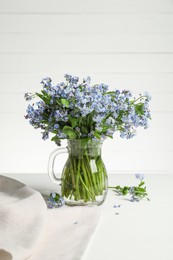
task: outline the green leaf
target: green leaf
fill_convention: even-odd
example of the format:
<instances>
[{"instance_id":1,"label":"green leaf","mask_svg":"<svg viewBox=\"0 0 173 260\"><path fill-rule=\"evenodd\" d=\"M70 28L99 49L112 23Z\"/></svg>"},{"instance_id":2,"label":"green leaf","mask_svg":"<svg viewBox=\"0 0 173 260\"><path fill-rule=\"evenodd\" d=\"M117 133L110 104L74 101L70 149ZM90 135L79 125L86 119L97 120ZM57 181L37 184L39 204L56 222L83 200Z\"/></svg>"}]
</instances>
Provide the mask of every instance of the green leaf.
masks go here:
<instances>
[{"instance_id":1,"label":"green leaf","mask_svg":"<svg viewBox=\"0 0 173 260\"><path fill-rule=\"evenodd\" d=\"M68 115L69 120L72 126L72 128L76 127L76 126L78 122L78 118L74 118L70 115Z\"/></svg>"},{"instance_id":2,"label":"green leaf","mask_svg":"<svg viewBox=\"0 0 173 260\"><path fill-rule=\"evenodd\" d=\"M144 113L143 108L144 104L143 103L139 103L135 105L135 111L138 113L136 114L143 115Z\"/></svg>"},{"instance_id":3,"label":"green leaf","mask_svg":"<svg viewBox=\"0 0 173 260\"><path fill-rule=\"evenodd\" d=\"M44 94L36 93L36 95L42 99L47 105L50 103L51 98L46 92L42 91L40 91Z\"/></svg>"},{"instance_id":4,"label":"green leaf","mask_svg":"<svg viewBox=\"0 0 173 260\"><path fill-rule=\"evenodd\" d=\"M51 138L51 141L56 141L60 139L55 135L55 136Z\"/></svg>"},{"instance_id":5,"label":"green leaf","mask_svg":"<svg viewBox=\"0 0 173 260\"><path fill-rule=\"evenodd\" d=\"M124 186L123 190L122 191L122 195L124 195L128 194L129 188L130 187Z\"/></svg>"},{"instance_id":6,"label":"green leaf","mask_svg":"<svg viewBox=\"0 0 173 260\"><path fill-rule=\"evenodd\" d=\"M116 92L114 91L108 91L110 92L105 92L104 95L108 95L107 94L111 95L115 95Z\"/></svg>"},{"instance_id":7,"label":"green leaf","mask_svg":"<svg viewBox=\"0 0 173 260\"><path fill-rule=\"evenodd\" d=\"M141 192L145 192L146 190L146 188L138 188L138 191Z\"/></svg>"},{"instance_id":8,"label":"green leaf","mask_svg":"<svg viewBox=\"0 0 173 260\"><path fill-rule=\"evenodd\" d=\"M140 187L144 185L145 183L146 182L141 182L138 187Z\"/></svg>"},{"instance_id":9,"label":"green leaf","mask_svg":"<svg viewBox=\"0 0 173 260\"><path fill-rule=\"evenodd\" d=\"M81 132L87 134L88 134L88 128L84 126L81 126Z\"/></svg>"},{"instance_id":10,"label":"green leaf","mask_svg":"<svg viewBox=\"0 0 173 260\"><path fill-rule=\"evenodd\" d=\"M56 104L57 102L58 106L61 106L61 103L59 99L56 99Z\"/></svg>"},{"instance_id":11,"label":"green leaf","mask_svg":"<svg viewBox=\"0 0 173 260\"><path fill-rule=\"evenodd\" d=\"M49 96L48 93L47 93L43 90L41 90L42 94L46 97Z\"/></svg>"},{"instance_id":12,"label":"green leaf","mask_svg":"<svg viewBox=\"0 0 173 260\"><path fill-rule=\"evenodd\" d=\"M121 185L119 185L114 188L116 189L123 189L119 186Z\"/></svg>"},{"instance_id":13,"label":"green leaf","mask_svg":"<svg viewBox=\"0 0 173 260\"><path fill-rule=\"evenodd\" d=\"M102 120L103 125L104 124L108 118L112 116L112 112L109 112L106 117Z\"/></svg>"},{"instance_id":14,"label":"green leaf","mask_svg":"<svg viewBox=\"0 0 173 260\"><path fill-rule=\"evenodd\" d=\"M76 133L73 129L72 127L68 126L64 126L62 130L63 133L67 135L70 139L73 139L77 138L77 134Z\"/></svg>"},{"instance_id":15,"label":"green leaf","mask_svg":"<svg viewBox=\"0 0 173 260\"><path fill-rule=\"evenodd\" d=\"M94 113L92 112L93 113L89 113L87 116L87 126L91 126L96 122L93 121L93 117Z\"/></svg>"},{"instance_id":16,"label":"green leaf","mask_svg":"<svg viewBox=\"0 0 173 260\"><path fill-rule=\"evenodd\" d=\"M36 93L36 95L42 99L44 102L45 100L45 99L44 95L40 94L41 93Z\"/></svg>"},{"instance_id":17,"label":"green leaf","mask_svg":"<svg viewBox=\"0 0 173 260\"><path fill-rule=\"evenodd\" d=\"M100 134L96 131L95 130L94 135L95 137L99 139L100 139Z\"/></svg>"},{"instance_id":18,"label":"green leaf","mask_svg":"<svg viewBox=\"0 0 173 260\"><path fill-rule=\"evenodd\" d=\"M66 99L61 99L61 102L63 105L64 106L68 108L69 108L69 101Z\"/></svg>"},{"instance_id":19,"label":"green leaf","mask_svg":"<svg viewBox=\"0 0 173 260\"><path fill-rule=\"evenodd\" d=\"M109 138L113 139L113 136L107 135Z\"/></svg>"}]
</instances>

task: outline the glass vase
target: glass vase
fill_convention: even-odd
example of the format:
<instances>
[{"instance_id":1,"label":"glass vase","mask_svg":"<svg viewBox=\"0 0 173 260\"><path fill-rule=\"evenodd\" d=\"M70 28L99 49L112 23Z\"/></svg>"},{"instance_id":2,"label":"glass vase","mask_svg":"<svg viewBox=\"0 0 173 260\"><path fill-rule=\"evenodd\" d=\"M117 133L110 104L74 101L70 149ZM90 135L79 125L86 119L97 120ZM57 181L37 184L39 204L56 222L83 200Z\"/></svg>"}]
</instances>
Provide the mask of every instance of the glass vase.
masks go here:
<instances>
[{"instance_id":1,"label":"glass vase","mask_svg":"<svg viewBox=\"0 0 173 260\"><path fill-rule=\"evenodd\" d=\"M57 149L50 155L48 167L48 172L50 177L53 182L58 183L61 181L61 194L65 200L66 204L71 206L80 205L101 205L104 201L106 197L108 188L108 183L107 172L101 156L102 142L100 141L94 141L82 139L72 139L67 141L68 143L67 148L61 148ZM54 172L54 164L56 156L60 154L68 151L68 158L64 166L62 173L61 179L57 179Z\"/></svg>"}]
</instances>

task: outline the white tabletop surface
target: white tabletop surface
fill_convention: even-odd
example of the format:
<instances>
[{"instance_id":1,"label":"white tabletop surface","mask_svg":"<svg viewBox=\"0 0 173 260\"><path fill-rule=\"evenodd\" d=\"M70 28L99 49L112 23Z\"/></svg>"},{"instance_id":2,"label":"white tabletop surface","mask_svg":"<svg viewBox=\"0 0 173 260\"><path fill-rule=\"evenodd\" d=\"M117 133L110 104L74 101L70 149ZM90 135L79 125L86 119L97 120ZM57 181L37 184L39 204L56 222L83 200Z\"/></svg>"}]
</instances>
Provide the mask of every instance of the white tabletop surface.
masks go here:
<instances>
[{"instance_id":1,"label":"white tabletop surface","mask_svg":"<svg viewBox=\"0 0 173 260\"><path fill-rule=\"evenodd\" d=\"M145 200L138 202L131 202L126 198L116 196L112 190L109 190L105 203L101 206L101 215L99 223L94 234L91 239L83 257L82 260L154 260L173 260L173 174L165 175L161 174L149 175L149 174L145 176L145 180L150 201ZM24 174L5 174L3 175L8 176L23 182L40 191L46 193L50 191L56 190L57 186L51 182L46 174ZM137 185L138 182L133 175L121 174L109 175L109 185ZM114 203L122 205L120 208L114 208Z\"/></svg>"}]
</instances>

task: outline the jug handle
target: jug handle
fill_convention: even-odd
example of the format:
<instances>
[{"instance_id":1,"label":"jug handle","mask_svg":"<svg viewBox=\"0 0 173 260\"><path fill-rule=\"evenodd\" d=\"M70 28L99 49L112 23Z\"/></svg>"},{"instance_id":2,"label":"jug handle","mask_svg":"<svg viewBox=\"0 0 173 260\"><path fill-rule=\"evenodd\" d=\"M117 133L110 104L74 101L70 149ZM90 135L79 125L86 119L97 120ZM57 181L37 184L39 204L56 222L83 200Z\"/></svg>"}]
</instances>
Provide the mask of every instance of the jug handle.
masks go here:
<instances>
[{"instance_id":1,"label":"jug handle","mask_svg":"<svg viewBox=\"0 0 173 260\"><path fill-rule=\"evenodd\" d=\"M59 148L53 151L50 155L48 162L48 174L52 182L57 184L60 185L61 179L62 178L57 178L54 172L54 168L55 158L59 155L64 153L68 153L68 149L65 147L63 148Z\"/></svg>"}]
</instances>

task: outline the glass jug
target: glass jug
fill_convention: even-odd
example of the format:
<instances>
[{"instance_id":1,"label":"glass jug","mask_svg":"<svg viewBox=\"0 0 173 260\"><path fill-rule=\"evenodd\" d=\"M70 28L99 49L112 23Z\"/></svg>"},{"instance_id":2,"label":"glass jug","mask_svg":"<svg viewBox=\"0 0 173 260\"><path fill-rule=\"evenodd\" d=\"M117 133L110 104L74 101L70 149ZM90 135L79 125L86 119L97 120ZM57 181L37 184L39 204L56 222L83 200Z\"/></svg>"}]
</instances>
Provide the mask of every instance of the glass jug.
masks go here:
<instances>
[{"instance_id":1,"label":"glass jug","mask_svg":"<svg viewBox=\"0 0 173 260\"><path fill-rule=\"evenodd\" d=\"M106 197L108 189L108 183L107 172L104 164L101 157L101 152L102 142L100 141L80 139L70 139L72 140L67 140L68 144L67 148L60 148L55 150L50 156L48 164L48 173L51 179L54 183L61 184L61 194L65 200L66 204L71 206L80 205L88 205L92 204L97 205L101 205L104 201ZM55 158L60 154L68 152L68 158L64 166L62 173L61 179L59 179L55 176L54 169Z\"/></svg>"}]
</instances>

